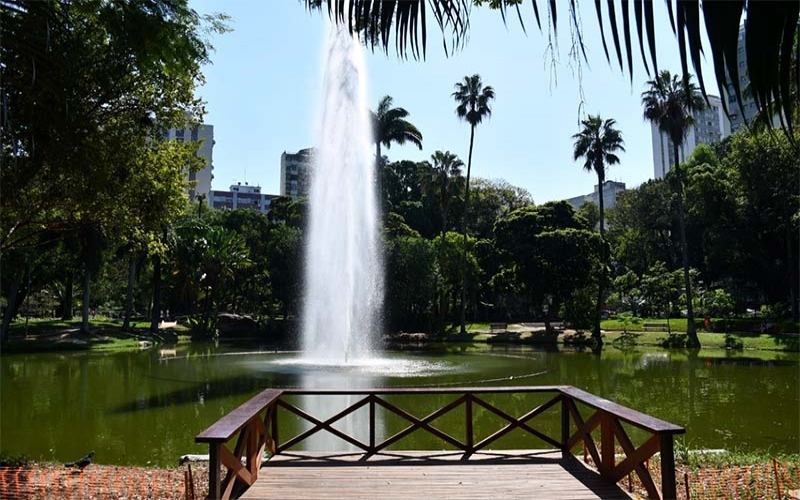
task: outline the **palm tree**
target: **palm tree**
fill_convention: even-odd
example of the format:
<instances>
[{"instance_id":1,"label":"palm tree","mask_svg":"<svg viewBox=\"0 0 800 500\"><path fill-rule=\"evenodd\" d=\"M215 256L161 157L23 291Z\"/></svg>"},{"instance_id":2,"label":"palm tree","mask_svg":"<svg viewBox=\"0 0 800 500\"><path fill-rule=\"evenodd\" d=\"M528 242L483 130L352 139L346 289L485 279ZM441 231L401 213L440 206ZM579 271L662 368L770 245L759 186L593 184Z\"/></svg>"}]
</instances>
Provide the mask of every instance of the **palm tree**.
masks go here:
<instances>
[{"instance_id":1,"label":"palm tree","mask_svg":"<svg viewBox=\"0 0 800 500\"><path fill-rule=\"evenodd\" d=\"M692 303L692 293L689 272L689 265L685 226L685 213L683 197L682 174L680 167L679 152L687 132L694 123L692 112L704 109L705 103L697 88L691 81L691 76L687 75L682 78L663 70L655 80L648 81L649 88L641 94L644 111L644 118L657 125L660 131L669 137L675 162L674 169L675 180L674 184L677 196L679 231L687 306L687 333L690 347L700 347L695 327Z\"/></svg>"},{"instance_id":2,"label":"palm tree","mask_svg":"<svg viewBox=\"0 0 800 500\"><path fill-rule=\"evenodd\" d=\"M476 74L471 76L465 76L463 82L455 83L455 90L452 95L457 104L456 113L458 117L468 123L471 129L464 200L465 206L463 217L463 254L461 300L460 329L460 334L466 334L465 324L466 314L466 277L467 255L467 226L469 207L469 186L471 171L472 154L474 143L475 128L486 117L491 117L490 101L496 96L492 87L483 85L480 75Z\"/></svg>"},{"instance_id":3,"label":"palm tree","mask_svg":"<svg viewBox=\"0 0 800 500\"><path fill-rule=\"evenodd\" d=\"M389 149L392 143L402 144L409 142L415 145L421 150L423 137L420 131L413 124L406 120L409 115L408 111L401 107L392 108L393 97L386 95L380 101L376 112L372 112L373 130L374 138L376 145L376 163L380 163L382 158L381 151L381 144Z\"/></svg>"},{"instance_id":4,"label":"palm tree","mask_svg":"<svg viewBox=\"0 0 800 500\"><path fill-rule=\"evenodd\" d=\"M456 155L450 152L436 151L431 157L433 164L428 182L431 191L437 192L441 217L440 237L439 260L440 268L444 268L445 237L447 226L450 199L456 185L453 181L461 176L461 172L464 164ZM444 331L444 318L446 299L444 292L440 290L439 323L440 332Z\"/></svg>"},{"instance_id":5,"label":"palm tree","mask_svg":"<svg viewBox=\"0 0 800 500\"><path fill-rule=\"evenodd\" d=\"M594 171L598 179L598 192L602 266L599 282L598 298L596 308L595 322L592 335L597 346L602 346L602 339L600 329L600 317L606 277L607 256L605 251L604 228L604 209L603 188L606 166L620 163L615 152L625 150L621 132L614 128L616 122L613 118L604 120L599 116L590 116L582 121L583 129L578 133L572 136L575 141L574 148L574 159L585 158L584 169L589 172Z\"/></svg>"}]
</instances>

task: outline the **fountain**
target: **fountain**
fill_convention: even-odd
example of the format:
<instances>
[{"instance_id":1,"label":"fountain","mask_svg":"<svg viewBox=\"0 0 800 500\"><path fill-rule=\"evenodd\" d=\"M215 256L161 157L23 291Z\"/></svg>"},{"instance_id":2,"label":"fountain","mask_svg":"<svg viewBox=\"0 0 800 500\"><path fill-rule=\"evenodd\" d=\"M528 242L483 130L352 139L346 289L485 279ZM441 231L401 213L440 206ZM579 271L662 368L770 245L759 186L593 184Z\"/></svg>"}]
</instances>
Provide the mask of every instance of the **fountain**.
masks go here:
<instances>
[{"instance_id":1,"label":"fountain","mask_svg":"<svg viewBox=\"0 0 800 500\"><path fill-rule=\"evenodd\" d=\"M324 93L319 120L318 147L310 186L308 238L306 250L305 300L303 305L302 344L304 361L318 365L350 365L368 362L374 349L373 333L378 331L383 295L381 250L378 232L379 210L376 193L372 134L366 88L366 72L362 45L348 33L346 27L329 24L326 46L326 67L324 77Z\"/></svg>"}]
</instances>

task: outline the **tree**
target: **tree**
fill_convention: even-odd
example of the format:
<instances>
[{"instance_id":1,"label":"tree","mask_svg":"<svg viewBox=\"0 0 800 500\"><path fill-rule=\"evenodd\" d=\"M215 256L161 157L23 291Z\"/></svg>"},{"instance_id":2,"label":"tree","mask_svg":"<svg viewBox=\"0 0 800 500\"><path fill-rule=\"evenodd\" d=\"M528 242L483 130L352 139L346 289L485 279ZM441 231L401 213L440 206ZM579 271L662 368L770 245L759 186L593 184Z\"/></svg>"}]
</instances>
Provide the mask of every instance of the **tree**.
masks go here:
<instances>
[{"instance_id":1,"label":"tree","mask_svg":"<svg viewBox=\"0 0 800 500\"><path fill-rule=\"evenodd\" d=\"M600 275L596 308L596 315L592 335L597 346L603 345L600 329L600 317L603 301L606 276L605 269L608 264L608 257L605 248L604 225L604 209L603 188L605 177L606 166L620 163L616 152L625 151L621 132L613 127L616 123L614 119L603 120L599 115L595 116L589 115L588 119L582 120L583 129L572 137L575 141L574 148L574 160L585 158L584 169L589 172L594 171L598 179L599 223L601 246L601 262L602 270Z\"/></svg>"},{"instance_id":2,"label":"tree","mask_svg":"<svg viewBox=\"0 0 800 500\"><path fill-rule=\"evenodd\" d=\"M389 149L392 143L402 144L409 142L415 145L421 150L423 137L420 131L410 122L405 119L410 115L408 111L401 107L392 107L393 97L386 95L380 101L376 112L372 112L373 130L374 138L376 145L376 164L379 164L382 158L381 151L381 144Z\"/></svg>"},{"instance_id":3,"label":"tree","mask_svg":"<svg viewBox=\"0 0 800 500\"><path fill-rule=\"evenodd\" d=\"M477 177L470 180L470 219L468 223L469 233L480 239L491 239L493 235L493 226L497 219L521 207L534 204L529 192L523 188L517 187L502 179L490 180Z\"/></svg>"},{"instance_id":4,"label":"tree","mask_svg":"<svg viewBox=\"0 0 800 500\"><path fill-rule=\"evenodd\" d=\"M760 110L773 102L786 119L792 116L797 103L792 100L792 87L797 88L800 81L800 73L791 71L796 35L800 30L800 4L783 0L744 0L735 2L666 0L671 27L677 38L683 74L688 74L689 58L699 78L701 89L705 92L701 63L703 54L711 54L718 88L732 87L739 102L743 90L740 86L737 50L739 25L743 18L747 36L745 50L752 93ZM514 8L524 30L523 0L391 0L380 2L361 0L346 2L330 0L306 0L307 8L327 10L333 21L347 25L352 33L366 26L376 26L380 37L371 39L373 47L377 44L387 52L394 32L394 43L399 57L424 58L426 49L426 20L432 15L441 30L446 54L467 44L473 4L500 10L505 22L510 8ZM602 13L604 2L596 1L595 7L606 59L611 61L606 41L604 23L610 24L613 36L613 46L620 69L624 73L623 52L627 55L627 69L632 82L634 51L632 41L635 26L644 69L650 75L649 62L657 76L658 70L653 1L636 2L608 0L606 20ZM551 22L545 26L551 39L557 36L558 20L567 20L575 49L573 57L579 64L582 57L587 60L578 1L560 2L543 2L547 7L546 16L540 14L537 0L530 0L536 23L542 29L541 16ZM702 46L701 18L708 36L709 46L706 51ZM560 5L565 5L568 15L558 15ZM634 9L634 23L630 22L630 2Z\"/></svg>"},{"instance_id":5,"label":"tree","mask_svg":"<svg viewBox=\"0 0 800 500\"><path fill-rule=\"evenodd\" d=\"M460 177L463 163L456 155L450 152L436 151L431 157L433 163L431 175L428 179L430 191L438 191L439 208L441 213L439 260L440 270L443 266L445 243L444 235L447 230L447 225L450 200L454 193L452 189L455 185L454 180ZM437 287L440 293L439 310L439 326L440 332L444 332L445 295L441 287Z\"/></svg>"},{"instance_id":6,"label":"tree","mask_svg":"<svg viewBox=\"0 0 800 500\"><path fill-rule=\"evenodd\" d=\"M464 255L463 264L466 269L467 251L467 230L469 207L469 196L472 154L473 150L475 129L483 120L491 115L490 101L496 96L492 87L483 85L480 75L475 74L471 76L465 76L463 82L455 83L455 90L452 95L457 104L456 113L459 118L467 122L470 126L470 142L468 158L464 200L465 206L463 214L463 223ZM465 322L466 318L466 273L464 269L462 276L460 331L461 335L466 334Z\"/></svg>"},{"instance_id":7,"label":"tree","mask_svg":"<svg viewBox=\"0 0 800 500\"><path fill-rule=\"evenodd\" d=\"M649 89L642 93L642 101L644 109L644 118L658 126L659 130L670 138L675 163L673 171L674 177L674 186L677 198L679 230L687 307L687 334L689 338L688 347L700 347L694 322L691 285L689 273L689 260L686 236L686 227L683 194L683 181L680 167L679 150L689 129L694 123L693 112L704 108L704 101L691 80L690 75L686 75L681 79L665 70L660 73L657 79L648 81Z\"/></svg>"},{"instance_id":8,"label":"tree","mask_svg":"<svg viewBox=\"0 0 800 500\"><path fill-rule=\"evenodd\" d=\"M142 161L149 151L167 147L162 133L166 128L182 126L199 119L204 108L193 92L202 79L201 69L211 49L205 40L206 31L224 32L224 16L201 17L182 0L121 1L13 0L0 3L0 21L4 27L1 51L3 88L0 92L3 105L0 148L3 181L0 185L0 250L6 255L42 244L44 235L68 235L90 224L112 237L127 233L131 226L150 242L158 238L143 235L153 229L136 225L147 216L159 221L156 232L173 218L170 208L185 197L183 190L156 189L148 193L149 203L136 196L126 196L141 169L163 181L164 177L148 170L164 166L159 162ZM180 149L180 169L169 169L166 182L170 187L185 181L182 169L194 167L194 151L188 146Z\"/></svg>"},{"instance_id":9,"label":"tree","mask_svg":"<svg viewBox=\"0 0 800 500\"><path fill-rule=\"evenodd\" d=\"M500 252L501 270L491 279L496 287L510 289L516 294L524 295L528 298L533 314L545 320L547 329L551 331L550 320L560 312L562 306L579 290L588 286L593 286L598 265L599 238L597 233L585 226L585 221L577 217L571 206L564 202L551 202L540 206L529 206L518 209L499 219L495 226L495 244Z\"/></svg>"}]
</instances>

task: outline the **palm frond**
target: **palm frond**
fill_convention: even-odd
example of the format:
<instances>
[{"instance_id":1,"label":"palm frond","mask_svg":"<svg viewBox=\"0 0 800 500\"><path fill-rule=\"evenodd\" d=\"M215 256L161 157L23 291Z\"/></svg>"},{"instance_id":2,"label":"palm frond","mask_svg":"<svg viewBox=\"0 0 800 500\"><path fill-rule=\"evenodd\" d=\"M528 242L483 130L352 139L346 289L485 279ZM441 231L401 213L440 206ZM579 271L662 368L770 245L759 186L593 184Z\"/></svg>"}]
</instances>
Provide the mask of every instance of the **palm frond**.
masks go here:
<instances>
[{"instance_id":1,"label":"palm frond","mask_svg":"<svg viewBox=\"0 0 800 500\"><path fill-rule=\"evenodd\" d=\"M725 92L730 91L741 103L741 91L738 68L737 43L740 24L745 19L746 39L746 56L753 94L760 111L773 102L783 118L790 117L797 104L791 96L791 88L800 86L800 71L791 69L800 59L800 53L792 54L794 41L800 29L800 2L793 0L666 0L670 26L677 38L683 73L688 75L690 60L702 92L707 93L701 66L703 50L700 34L704 28L709 40L709 51L714 64L714 72L718 87ZM520 5L524 0L304 0L310 8L322 9L326 4L329 16L338 22L347 23L353 33L368 27L380 35L371 38L372 49L377 43L387 52L391 42L390 35L394 32L395 49L400 57L424 58L427 44L426 17L430 10L442 34L442 41L446 55L462 47L467 41L472 4L498 10L506 22L508 7L515 7L521 27L525 27L523 12ZM634 3L634 21L640 46L640 54L647 75L658 75L657 52L652 0L606 0L611 31L614 51L621 70L625 72L622 55L623 43L626 55L627 69L633 79L632 27L629 13L630 1ZM551 0L546 2L549 22L544 28L558 36L558 8L566 8L571 15L567 17L575 37L583 37L577 21L577 0L561 3ZM594 1L606 59L610 61L610 55L606 42L601 0ZM530 0L539 30L543 29L537 0ZM791 133L791 121L785 125Z\"/></svg>"}]
</instances>

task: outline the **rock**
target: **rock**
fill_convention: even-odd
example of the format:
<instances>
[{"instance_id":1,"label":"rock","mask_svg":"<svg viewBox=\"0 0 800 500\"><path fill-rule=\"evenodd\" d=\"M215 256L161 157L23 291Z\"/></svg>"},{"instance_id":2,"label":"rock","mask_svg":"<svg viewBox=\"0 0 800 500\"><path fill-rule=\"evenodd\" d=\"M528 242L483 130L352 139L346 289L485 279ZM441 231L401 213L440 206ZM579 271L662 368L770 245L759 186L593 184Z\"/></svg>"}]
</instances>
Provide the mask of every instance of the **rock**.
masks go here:
<instances>
[{"instance_id":1,"label":"rock","mask_svg":"<svg viewBox=\"0 0 800 500\"><path fill-rule=\"evenodd\" d=\"M222 313L217 316L218 321L217 326L220 336L248 334L254 334L258 329L258 324L252 317L248 316L225 313Z\"/></svg>"}]
</instances>

